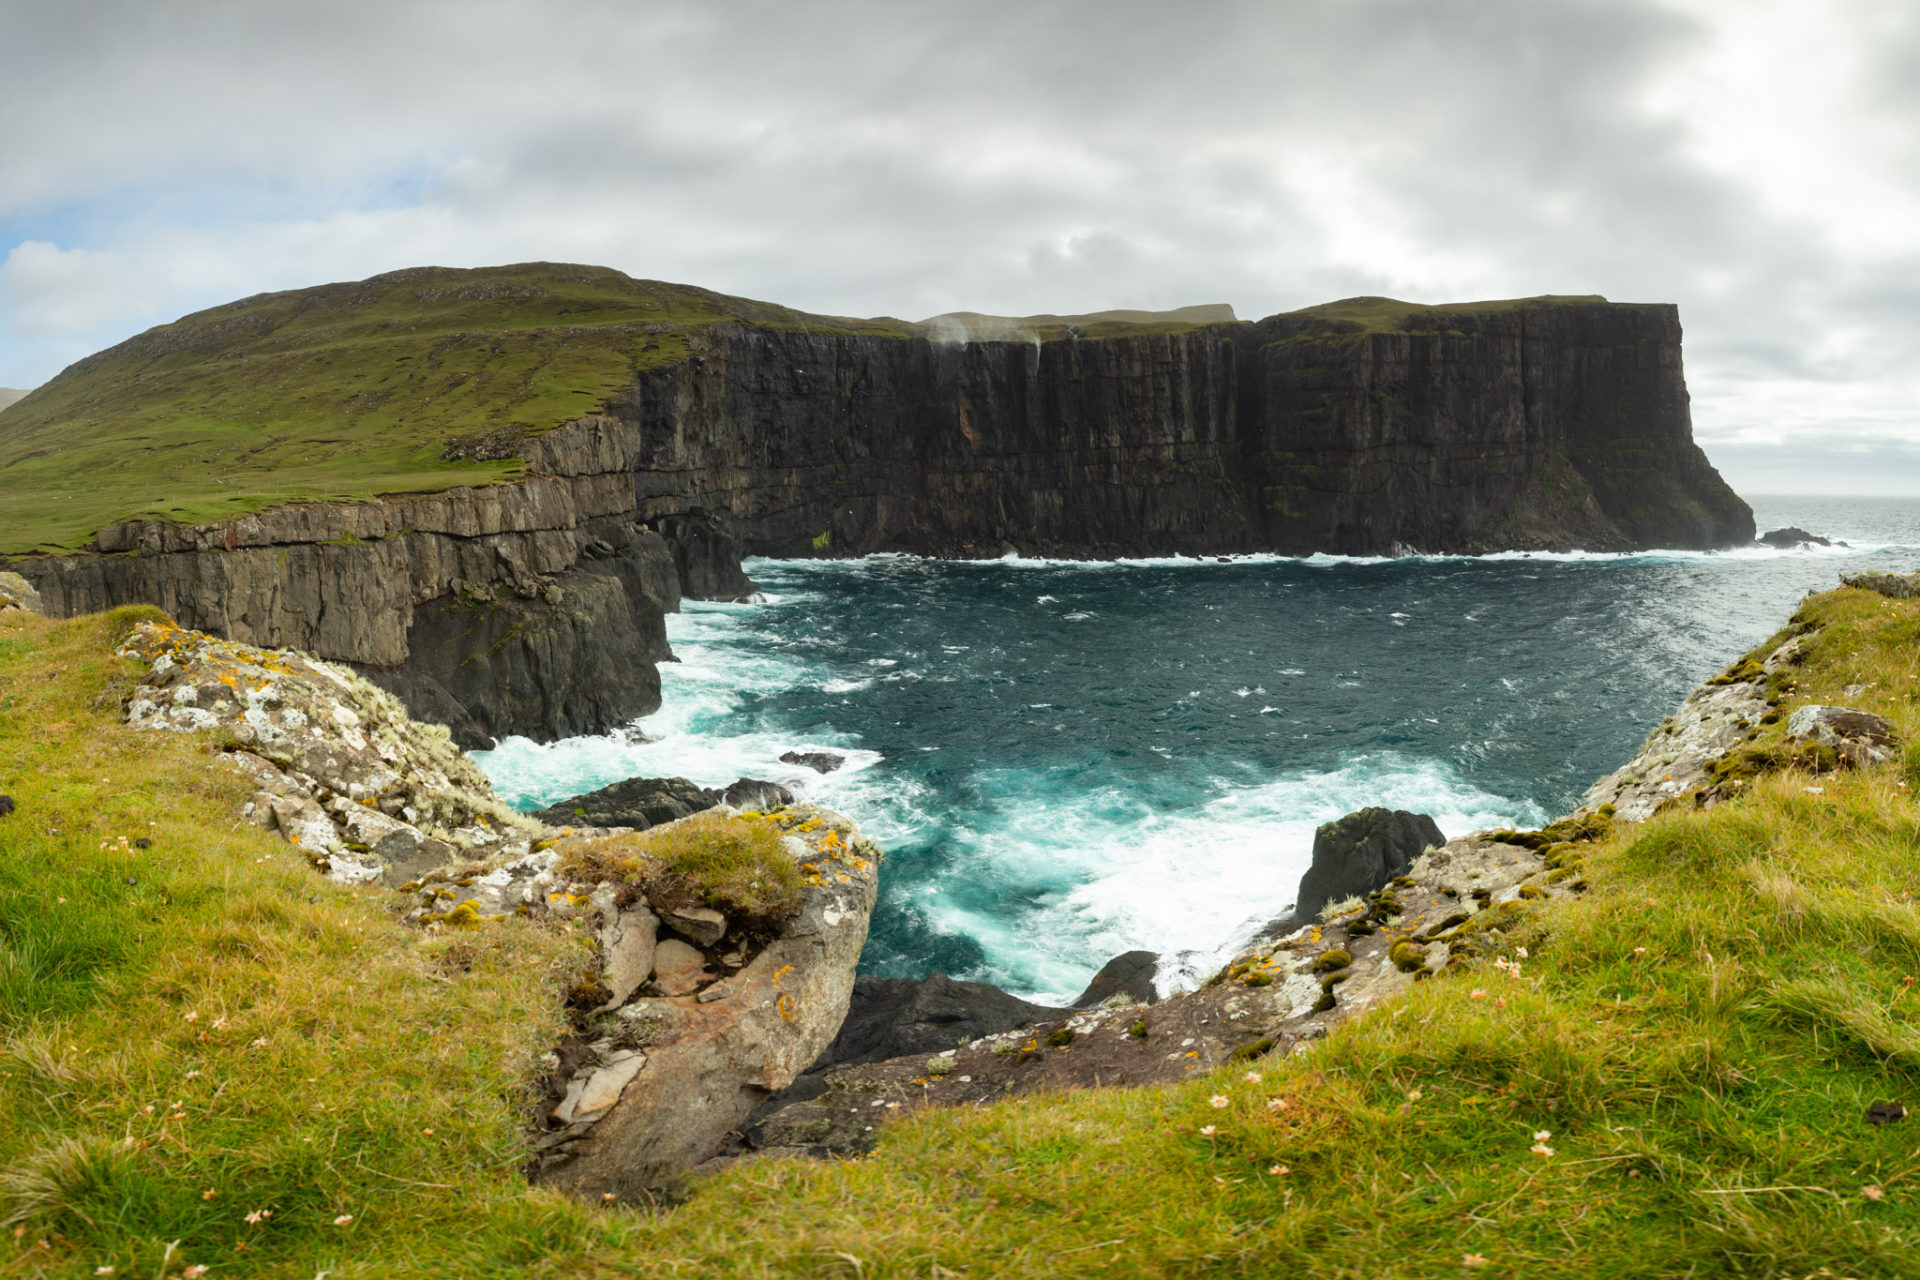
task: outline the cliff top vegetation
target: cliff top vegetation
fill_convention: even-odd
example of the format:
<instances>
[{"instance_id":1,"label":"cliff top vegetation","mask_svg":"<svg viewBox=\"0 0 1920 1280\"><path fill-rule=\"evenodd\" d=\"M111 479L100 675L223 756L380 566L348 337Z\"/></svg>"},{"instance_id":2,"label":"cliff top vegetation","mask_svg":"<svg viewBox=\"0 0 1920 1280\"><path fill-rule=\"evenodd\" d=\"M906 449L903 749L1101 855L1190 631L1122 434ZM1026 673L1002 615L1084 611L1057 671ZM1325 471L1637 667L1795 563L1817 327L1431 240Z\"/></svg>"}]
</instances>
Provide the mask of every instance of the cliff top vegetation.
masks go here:
<instances>
[{"instance_id":1,"label":"cliff top vegetation","mask_svg":"<svg viewBox=\"0 0 1920 1280\"><path fill-rule=\"evenodd\" d=\"M608 268L538 263L486 269L417 268L347 283L259 295L187 316L81 360L13 406L0 422L0 554L75 548L108 523L132 517L211 523L280 503L434 491L510 478L521 470L514 458L442 457L450 441L504 428L534 435L600 408L639 371L682 360L688 332L720 322L902 335L913 331L904 322L833 319L690 287L636 280Z\"/></svg>"},{"instance_id":2,"label":"cliff top vegetation","mask_svg":"<svg viewBox=\"0 0 1920 1280\"><path fill-rule=\"evenodd\" d=\"M1920 1099L1920 1037L1911 1014L1920 962L1920 603L1846 588L1806 601L1795 625L1811 629L1783 707L1844 701L1889 718L1909 745L1896 763L1862 771L1760 773L1718 809L1679 808L1612 831L1585 855L1585 895L1544 906L1504 938L1505 954L1448 970L1290 1059L1246 1062L1172 1087L1068 1093L923 1114L887 1125L871 1159L738 1164L667 1213L580 1205L521 1181L526 1091L560 1018L553 996L581 943L519 921L439 938L403 929L377 898L317 879L284 843L231 819L243 784L212 766L216 743L125 728L117 709L136 672L111 652L127 618L0 614L0 787L19 802L0 835L0 1222L0 1270L9 1275L286 1275L1086 1276L1907 1276L1920 1236L1920 1119L1895 1119ZM1761 725L1758 750L1784 730Z\"/></svg>"},{"instance_id":3,"label":"cliff top vegetation","mask_svg":"<svg viewBox=\"0 0 1920 1280\"><path fill-rule=\"evenodd\" d=\"M1347 332L1390 332L1423 329L1436 317L1454 314L1483 315L1516 310L1527 305L1606 304L1609 300L1600 295L1541 295L1527 298L1436 304L1421 304L1374 296L1360 296L1312 306L1281 314L1278 319L1295 318L1316 319L1334 322Z\"/></svg>"}]
</instances>

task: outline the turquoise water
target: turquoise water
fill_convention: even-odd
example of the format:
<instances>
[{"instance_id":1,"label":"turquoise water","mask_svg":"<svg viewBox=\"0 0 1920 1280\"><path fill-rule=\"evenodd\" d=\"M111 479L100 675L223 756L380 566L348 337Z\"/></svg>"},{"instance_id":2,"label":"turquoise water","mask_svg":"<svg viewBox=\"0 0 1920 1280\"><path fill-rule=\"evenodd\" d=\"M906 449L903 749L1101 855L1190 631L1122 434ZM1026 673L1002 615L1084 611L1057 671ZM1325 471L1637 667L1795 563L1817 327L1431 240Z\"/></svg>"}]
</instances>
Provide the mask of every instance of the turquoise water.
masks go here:
<instances>
[{"instance_id":1,"label":"turquoise water","mask_svg":"<svg viewBox=\"0 0 1920 1280\"><path fill-rule=\"evenodd\" d=\"M1821 551L1369 559L1253 557L1120 562L865 560L749 562L770 602L751 606L692 604L668 624L679 662L663 667L666 707L637 724L655 743L611 735L542 745L511 738L478 757L505 796L528 809L633 775L683 775L712 786L745 776L779 780L856 820L889 850L865 970L904 977L942 971L1041 998L1070 998L1110 955L1139 946L1176 959L1189 980L1291 902L1318 824L1370 803L1430 812L1449 835L1498 823L1538 823L1573 806L1588 783L1623 762L1692 685L1777 629L1805 591L1829 588L1847 568L1920 568L1920 500L1755 500L1762 529L1793 523L1855 544ZM781 752L810 748L846 753L848 765L826 776L776 761Z\"/></svg>"}]
</instances>

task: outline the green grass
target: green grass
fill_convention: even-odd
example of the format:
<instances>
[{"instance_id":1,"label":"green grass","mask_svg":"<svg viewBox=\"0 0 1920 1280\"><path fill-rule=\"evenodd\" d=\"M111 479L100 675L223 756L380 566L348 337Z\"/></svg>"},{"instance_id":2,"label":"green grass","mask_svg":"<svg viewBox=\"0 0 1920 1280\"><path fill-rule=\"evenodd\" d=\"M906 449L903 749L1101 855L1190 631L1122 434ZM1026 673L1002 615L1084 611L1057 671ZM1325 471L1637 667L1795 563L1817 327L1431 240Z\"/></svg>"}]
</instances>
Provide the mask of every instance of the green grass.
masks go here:
<instances>
[{"instance_id":1,"label":"green grass","mask_svg":"<svg viewBox=\"0 0 1920 1280\"><path fill-rule=\"evenodd\" d=\"M1608 300L1600 295L1542 295L1530 298L1435 304L1410 303L1383 297L1363 296L1312 306L1283 314L1280 318L1318 319L1339 324L1348 334L1425 330L1436 327L1449 315L1464 314L1481 315L1515 310L1529 304L1603 304Z\"/></svg>"},{"instance_id":2,"label":"green grass","mask_svg":"<svg viewBox=\"0 0 1920 1280\"><path fill-rule=\"evenodd\" d=\"M642 890L651 901L684 899L683 905L701 905L762 918L785 914L799 904L803 875L784 846L784 830L774 821L760 814L742 815L707 811L666 827L628 835L609 836L578 842L570 847L563 867L570 879L587 882L604 881Z\"/></svg>"},{"instance_id":3,"label":"green grass","mask_svg":"<svg viewBox=\"0 0 1920 1280\"><path fill-rule=\"evenodd\" d=\"M0 415L0 555L74 548L114 520L139 517L190 523L218 521L287 501L361 498L497 481L519 474L514 461L442 461L449 440L499 430L536 434L600 408L642 370L682 360L689 332L720 321L884 334L909 332L900 322L824 318L684 286L637 281L609 269L546 263L474 270L421 268L349 283L258 296L188 316L81 361Z\"/></svg>"},{"instance_id":4,"label":"green grass","mask_svg":"<svg viewBox=\"0 0 1920 1280\"><path fill-rule=\"evenodd\" d=\"M1920 1119L1874 1127L1863 1116L1876 1100L1920 1104L1920 813L1920 749L1869 773L1763 774L1718 810L1673 812L1582 845L1588 893L1532 915L1519 977L1488 963L1446 974L1339 1030L1304 1057L1235 1067L1179 1086L1057 1095L919 1116L890 1126L876 1154L860 1161L747 1163L710 1180L672 1212L604 1211L528 1188L517 1175L523 1106L537 1055L564 1026L558 998L579 954L578 934L515 921L435 938L399 926L386 895L328 885L278 841L233 823L239 790L195 739L129 731L116 722L131 665L110 656L111 618L59 621L0 614L0 787L22 803L0 834L0 1215L22 1229L0 1239L0 1275L161 1275L163 1256L237 1276L555 1275L810 1276L1845 1277L1911 1276L1920 1239ZM1787 704L1837 701L1850 683L1912 743L1920 739L1920 604L1844 589L1806 602L1801 619L1818 624Z\"/></svg>"}]
</instances>

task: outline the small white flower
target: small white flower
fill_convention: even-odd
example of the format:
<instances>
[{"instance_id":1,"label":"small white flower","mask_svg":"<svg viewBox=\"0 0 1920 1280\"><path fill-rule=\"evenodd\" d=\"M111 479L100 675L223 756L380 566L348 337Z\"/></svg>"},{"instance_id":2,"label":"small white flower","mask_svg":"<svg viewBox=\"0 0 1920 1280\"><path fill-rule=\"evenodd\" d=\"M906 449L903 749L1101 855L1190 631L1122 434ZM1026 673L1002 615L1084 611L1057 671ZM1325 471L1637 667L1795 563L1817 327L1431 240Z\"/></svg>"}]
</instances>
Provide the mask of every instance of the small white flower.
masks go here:
<instances>
[{"instance_id":1,"label":"small white flower","mask_svg":"<svg viewBox=\"0 0 1920 1280\"><path fill-rule=\"evenodd\" d=\"M1229 1101L1227 1097L1223 1095L1215 1095L1210 1098L1210 1105L1216 1109L1223 1109L1229 1105Z\"/></svg>"},{"instance_id":2,"label":"small white flower","mask_svg":"<svg viewBox=\"0 0 1920 1280\"><path fill-rule=\"evenodd\" d=\"M1516 955L1522 959L1528 958L1529 954L1526 947L1522 946L1516 948Z\"/></svg>"},{"instance_id":3,"label":"small white flower","mask_svg":"<svg viewBox=\"0 0 1920 1280\"><path fill-rule=\"evenodd\" d=\"M1529 1149L1533 1153L1545 1157L1552 1157L1555 1153L1552 1148L1542 1143L1537 1143Z\"/></svg>"},{"instance_id":4,"label":"small white flower","mask_svg":"<svg viewBox=\"0 0 1920 1280\"><path fill-rule=\"evenodd\" d=\"M1533 1137L1534 1141L1539 1142L1544 1142L1552 1136L1550 1131L1543 1130L1534 1132Z\"/></svg>"},{"instance_id":5,"label":"small white flower","mask_svg":"<svg viewBox=\"0 0 1920 1280\"><path fill-rule=\"evenodd\" d=\"M1199 1132L1204 1136L1213 1136L1216 1131L1216 1126L1212 1125L1207 1125L1200 1128Z\"/></svg>"},{"instance_id":6,"label":"small white flower","mask_svg":"<svg viewBox=\"0 0 1920 1280\"><path fill-rule=\"evenodd\" d=\"M336 1217L333 1221L333 1225L338 1226L344 1226L350 1224L353 1220L353 1215L347 1214L343 1214Z\"/></svg>"},{"instance_id":7,"label":"small white flower","mask_svg":"<svg viewBox=\"0 0 1920 1280\"><path fill-rule=\"evenodd\" d=\"M1260 1073L1256 1071L1250 1071L1245 1074L1244 1079L1250 1083L1257 1083L1261 1081L1262 1077Z\"/></svg>"}]
</instances>

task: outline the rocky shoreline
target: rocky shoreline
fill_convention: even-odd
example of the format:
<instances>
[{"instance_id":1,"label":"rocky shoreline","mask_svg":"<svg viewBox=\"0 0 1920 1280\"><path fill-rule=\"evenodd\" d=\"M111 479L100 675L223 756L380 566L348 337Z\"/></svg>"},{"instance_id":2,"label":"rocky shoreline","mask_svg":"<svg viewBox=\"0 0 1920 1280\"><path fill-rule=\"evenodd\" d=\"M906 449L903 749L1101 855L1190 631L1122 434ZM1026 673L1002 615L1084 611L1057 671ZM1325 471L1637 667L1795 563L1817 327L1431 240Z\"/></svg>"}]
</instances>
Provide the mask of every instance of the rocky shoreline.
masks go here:
<instances>
[{"instance_id":1,"label":"rocky shoreline","mask_svg":"<svg viewBox=\"0 0 1920 1280\"><path fill-rule=\"evenodd\" d=\"M645 830L547 824L507 809L443 728L416 723L397 700L345 669L298 654L244 646L180 628L156 613L131 631L122 651L146 667L125 708L137 728L205 733L255 786L241 816L291 842L328 878L393 894L394 912L418 928L442 932L522 922L578 931L590 957L566 998L575 1031L546 1057L543 1101L529 1139L529 1175L583 1195L630 1199L677 1195L690 1173L743 1157L856 1154L870 1149L888 1120L929 1107L976 1104L1053 1089L1166 1083L1273 1054L1307 1054L1332 1025L1452 970L1472 973L1476 997L1502 1001L1501 983L1520 977L1541 907L1584 890L1583 852L1619 822L1640 821L1664 806L1716 806L1761 771L1875 768L1898 747L1887 721L1848 707L1797 707L1780 748L1753 747L1760 724L1778 722L1806 644L1806 625L1699 686L1628 764L1594 785L1580 810L1538 831L1481 831L1434 843L1419 815L1366 810L1324 827L1300 895L1306 918L1275 922L1199 989L1155 1000L1149 952L1119 957L1072 1010L1035 1006L981 984L855 978L876 894L879 850L839 816L784 801L766 812L702 795L708 805ZM771 840L767 875L793 875L791 896L779 900L715 873L665 872L656 852L675 838ZM1920 576L1870 575L1851 584L1897 597L1920 591ZM0 577L0 607L34 608L32 588L16 577Z\"/></svg>"}]
</instances>

